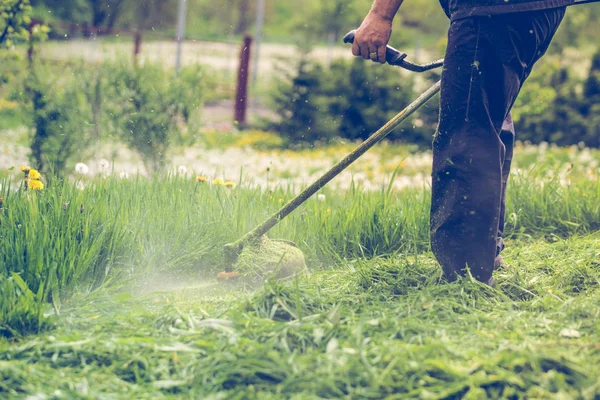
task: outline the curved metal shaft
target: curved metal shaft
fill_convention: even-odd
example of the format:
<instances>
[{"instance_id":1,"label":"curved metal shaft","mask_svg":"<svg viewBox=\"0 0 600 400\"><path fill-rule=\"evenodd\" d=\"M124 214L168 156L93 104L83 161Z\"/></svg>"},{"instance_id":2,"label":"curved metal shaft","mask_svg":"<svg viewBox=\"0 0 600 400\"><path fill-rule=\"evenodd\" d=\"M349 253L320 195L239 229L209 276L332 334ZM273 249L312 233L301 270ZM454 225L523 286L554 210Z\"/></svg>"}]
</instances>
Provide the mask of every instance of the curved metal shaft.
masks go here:
<instances>
[{"instance_id":1,"label":"curved metal shaft","mask_svg":"<svg viewBox=\"0 0 600 400\"><path fill-rule=\"evenodd\" d=\"M261 224L234 243L226 245L227 257L233 259L235 258L246 242L258 238L264 234L303 203L314 194L371 148L383 139L418 109L426 103L438 93L440 89L440 80L394 117L380 129L363 142L354 150L313 183Z\"/></svg>"}]
</instances>

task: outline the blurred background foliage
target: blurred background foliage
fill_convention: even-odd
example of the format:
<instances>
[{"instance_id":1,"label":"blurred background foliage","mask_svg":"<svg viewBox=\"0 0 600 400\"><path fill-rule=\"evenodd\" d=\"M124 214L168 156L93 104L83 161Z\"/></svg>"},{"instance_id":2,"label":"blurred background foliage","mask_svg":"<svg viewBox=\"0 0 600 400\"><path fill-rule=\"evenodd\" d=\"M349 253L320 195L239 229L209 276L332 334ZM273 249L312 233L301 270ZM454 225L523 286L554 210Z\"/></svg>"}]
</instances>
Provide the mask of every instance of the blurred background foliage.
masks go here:
<instances>
[{"instance_id":1,"label":"blurred background foliage","mask_svg":"<svg viewBox=\"0 0 600 400\"><path fill-rule=\"evenodd\" d=\"M68 165L74 154L79 154L92 144L117 140L138 153L148 172L160 172L165 164L165 155L173 145L190 145L197 141L204 125L202 110L206 102L213 104L232 100L236 81L236 73L226 72L218 65L188 63L176 76L164 60L143 61L139 64L123 57L88 60L71 58L57 60L45 57L40 49L52 45L59 54L65 41L78 40L92 47L95 41L122 43L145 41L173 41L178 0L0 0L0 30L3 61L0 65L0 129L28 126L31 161L42 169L49 165L57 174ZM439 72L423 76L410 75L395 68L375 65L360 59L336 58L333 50L345 32L358 26L370 7L371 0L341 1L304 0L293 2L266 0L264 42L299 46L277 62L277 68L261 75L251 89L252 101L270 110L270 117L251 124L247 128L269 130L281 136L281 146L313 145L334 139L363 140L439 78ZM571 7L548 54L534 70L514 108L519 139L534 142L548 141L563 145L584 143L589 146L600 147L600 56L595 29L600 18L600 4ZM256 1L248 0L209 1L189 0L187 5L186 40L235 44L236 53L243 34L254 32ZM423 61L435 59L443 53L448 20L437 3L423 0L405 1L395 21L391 45L409 52L411 57ZM437 104L434 100L388 138L428 147L437 122ZM229 64L236 64L237 54L227 54ZM48 32L50 41L41 44Z\"/></svg>"}]
</instances>

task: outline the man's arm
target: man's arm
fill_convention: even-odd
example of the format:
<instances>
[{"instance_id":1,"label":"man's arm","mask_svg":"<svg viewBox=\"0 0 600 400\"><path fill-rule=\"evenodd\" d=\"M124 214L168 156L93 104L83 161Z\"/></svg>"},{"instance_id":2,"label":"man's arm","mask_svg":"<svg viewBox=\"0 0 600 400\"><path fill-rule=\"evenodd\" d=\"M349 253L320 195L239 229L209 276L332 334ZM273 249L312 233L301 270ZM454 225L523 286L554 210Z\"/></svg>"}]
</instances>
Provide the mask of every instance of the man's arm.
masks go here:
<instances>
[{"instance_id":1,"label":"man's arm","mask_svg":"<svg viewBox=\"0 0 600 400\"><path fill-rule=\"evenodd\" d=\"M385 63L386 47L390 39L393 19L403 1L404 0L375 0L370 11L356 32L354 42L352 49L353 55Z\"/></svg>"}]
</instances>

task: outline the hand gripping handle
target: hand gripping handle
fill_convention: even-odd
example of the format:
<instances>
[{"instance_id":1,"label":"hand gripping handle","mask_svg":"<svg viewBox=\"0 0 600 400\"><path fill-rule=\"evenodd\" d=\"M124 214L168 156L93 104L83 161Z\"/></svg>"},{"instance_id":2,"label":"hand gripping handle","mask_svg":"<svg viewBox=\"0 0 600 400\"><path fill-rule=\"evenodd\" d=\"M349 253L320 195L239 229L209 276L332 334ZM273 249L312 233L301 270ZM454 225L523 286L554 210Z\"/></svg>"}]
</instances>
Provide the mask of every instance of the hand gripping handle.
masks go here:
<instances>
[{"instance_id":1,"label":"hand gripping handle","mask_svg":"<svg viewBox=\"0 0 600 400\"><path fill-rule=\"evenodd\" d=\"M417 72L424 72L433 69L441 67L443 64L443 59L437 60L431 63L425 64L418 64L412 63L406 60L407 54L396 49L388 45L386 48L386 62L391 65L400 67L410 71ZM355 29L344 36L344 43L354 43Z\"/></svg>"}]
</instances>

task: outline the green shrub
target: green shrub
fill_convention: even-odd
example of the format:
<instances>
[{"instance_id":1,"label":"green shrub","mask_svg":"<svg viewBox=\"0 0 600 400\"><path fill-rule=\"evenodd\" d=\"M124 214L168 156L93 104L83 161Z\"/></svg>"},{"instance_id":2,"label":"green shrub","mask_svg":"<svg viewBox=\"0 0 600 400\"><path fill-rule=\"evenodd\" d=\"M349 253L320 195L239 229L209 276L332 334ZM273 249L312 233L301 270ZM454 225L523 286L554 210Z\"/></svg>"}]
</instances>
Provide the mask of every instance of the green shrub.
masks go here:
<instances>
[{"instance_id":1,"label":"green shrub","mask_svg":"<svg viewBox=\"0 0 600 400\"><path fill-rule=\"evenodd\" d=\"M160 64L146 63L138 67L125 63L113 63L104 67L110 71L111 80L110 85L115 97L106 100L110 103L112 117L120 137L129 148L139 153L148 172L159 172L163 170L167 151L173 142L180 141L182 137L180 125L190 122L197 114L203 103L204 85L202 70L198 67L184 69L176 78L171 71L165 71Z\"/></svg>"},{"instance_id":2,"label":"green shrub","mask_svg":"<svg viewBox=\"0 0 600 400\"><path fill-rule=\"evenodd\" d=\"M32 10L29 0L0 0L0 47L11 47L15 41L26 40L29 38L29 33L27 30L27 26L31 21L30 15Z\"/></svg>"},{"instance_id":3,"label":"green shrub","mask_svg":"<svg viewBox=\"0 0 600 400\"><path fill-rule=\"evenodd\" d=\"M327 141L335 136L352 140L365 139L377 130L418 96L413 79L404 77L396 67L374 65L359 58L352 61L337 60L327 69L302 58L293 74L287 73L278 83L278 89L273 98L279 121L268 126L291 142L289 143ZM416 113L387 138L429 146L437 122L438 104L433 100Z\"/></svg>"},{"instance_id":4,"label":"green shrub","mask_svg":"<svg viewBox=\"0 0 600 400\"><path fill-rule=\"evenodd\" d=\"M72 63L68 66L69 74L40 62L21 78L23 89L15 92L12 97L26 104L27 116L32 129L31 148L32 163L44 171L49 167L59 176L72 160L73 156L91 144L116 138L123 140L127 146L141 155L148 172L159 172L164 165L166 153L171 143L188 144L194 141L200 124L200 111L202 107L206 88L211 79L200 66L184 67L177 78L157 65L149 64L137 68L128 63L109 62L96 66L80 63ZM8 70L7 75L12 80L18 79Z\"/></svg>"},{"instance_id":5,"label":"green shrub","mask_svg":"<svg viewBox=\"0 0 600 400\"><path fill-rule=\"evenodd\" d=\"M31 150L31 160L40 170L45 171L50 167L57 175L62 173L72 155L86 144L88 124L85 123L90 120L85 96L78 86L77 80L74 76L61 81L56 80L50 81L48 71L43 65L31 69L29 77L25 80L24 97L27 102L27 106L32 135L30 144Z\"/></svg>"},{"instance_id":6,"label":"green shrub","mask_svg":"<svg viewBox=\"0 0 600 400\"><path fill-rule=\"evenodd\" d=\"M174 112L181 125L186 127L176 139L182 139L181 144L185 145L195 142L201 123L201 113L207 93L216 90L215 85L215 78L211 72L201 65L195 64L181 68L175 79L171 78L171 83L169 89L171 100L174 107Z\"/></svg>"},{"instance_id":7,"label":"green shrub","mask_svg":"<svg viewBox=\"0 0 600 400\"><path fill-rule=\"evenodd\" d=\"M319 141L327 141L334 136L336 121L329 118L327 111L327 100L323 94L324 70L320 65L310 62L305 55L297 62L294 73L284 72L283 79L278 82L276 92L272 99L276 112L280 118L278 122L269 124L268 128L274 130L292 144L297 143L311 143Z\"/></svg>"},{"instance_id":8,"label":"green shrub","mask_svg":"<svg viewBox=\"0 0 600 400\"><path fill-rule=\"evenodd\" d=\"M553 64L546 64L534 73L531 81L527 82L515 105L515 118L518 137L522 140L528 140L534 143L545 141L554 143L563 146L584 142L588 147L600 147L600 52L594 55L588 77L583 81L571 77L568 70Z\"/></svg>"},{"instance_id":9,"label":"green shrub","mask_svg":"<svg viewBox=\"0 0 600 400\"><path fill-rule=\"evenodd\" d=\"M328 112L339 120L337 132L340 137L351 139L365 139L376 131L418 96L414 89L414 80L403 75L398 68L375 65L362 59L357 58L350 62L340 60L333 63L328 73L326 90L329 99ZM426 114L425 107L418 113L407 121L387 138L393 140L402 140L423 145L429 145L437 120L437 102L432 100L427 107L429 112L433 111L435 115L432 126L428 121L432 120Z\"/></svg>"}]
</instances>

